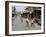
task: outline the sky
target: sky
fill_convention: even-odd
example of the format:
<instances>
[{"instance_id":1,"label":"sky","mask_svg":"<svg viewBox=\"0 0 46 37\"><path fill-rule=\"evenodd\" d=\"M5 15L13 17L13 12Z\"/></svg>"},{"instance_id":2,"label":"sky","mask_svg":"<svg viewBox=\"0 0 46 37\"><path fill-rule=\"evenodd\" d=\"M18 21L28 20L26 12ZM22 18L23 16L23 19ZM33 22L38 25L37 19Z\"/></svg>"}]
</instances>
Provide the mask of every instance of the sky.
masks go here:
<instances>
[{"instance_id":1,"label":"sky","mask_svg":"<svg viewBox=\"0 0 46 37\"><path fill-rule=\"evenodd\" d=\"M27 7L25 6L15 6L17 12L18 11L25 11L23 10Z\"/></svg>"}]
</instances>

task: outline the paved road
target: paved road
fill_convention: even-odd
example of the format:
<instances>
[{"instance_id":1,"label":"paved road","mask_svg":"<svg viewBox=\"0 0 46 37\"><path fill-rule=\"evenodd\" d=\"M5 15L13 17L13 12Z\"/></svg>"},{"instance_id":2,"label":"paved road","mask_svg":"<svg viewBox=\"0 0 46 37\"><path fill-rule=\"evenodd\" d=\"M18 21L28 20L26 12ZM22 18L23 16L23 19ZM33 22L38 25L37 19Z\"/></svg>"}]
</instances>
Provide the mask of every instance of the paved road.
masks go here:
<instances>
[{"instance_id":1,"label":"paved road","mask_svg":"<svg viewBox=\"0 0 46 37\"><path fill-rule=\"evenodd\" d=\"M20 20L20 15L16 16L14 16L13 19L12 30L14 31L18 31L22 30L20 31L25 30L36 30L40 29L40 26L36 24L35 23L35 27L34 25L31 27L26 27L26 23L24 21L23 24Z\"/></svg>"}]
</instances>

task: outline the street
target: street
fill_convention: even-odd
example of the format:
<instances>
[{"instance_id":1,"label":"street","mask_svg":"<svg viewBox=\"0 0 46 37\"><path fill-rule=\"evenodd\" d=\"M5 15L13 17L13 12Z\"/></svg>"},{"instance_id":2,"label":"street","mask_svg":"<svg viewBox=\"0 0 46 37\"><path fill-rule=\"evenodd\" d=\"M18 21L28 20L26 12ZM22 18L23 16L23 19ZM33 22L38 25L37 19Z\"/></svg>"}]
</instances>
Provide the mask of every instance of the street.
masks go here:
<instances>
[{"instance_id":1,"label":"street","mask_svg":"<svg viewBox=\"0 0 46 37\"><path fill-rule=\"evenodd\" d=\"M13 19L12 24L12 30L14 31L18 31L29 30L37 30L41 29L41 26L40 26L36 24L31 27L27 27L25 21L22 23L20 17L20 15L16 15L18 16L15 16L11 19Z\"/></svg>"}]
</instances>

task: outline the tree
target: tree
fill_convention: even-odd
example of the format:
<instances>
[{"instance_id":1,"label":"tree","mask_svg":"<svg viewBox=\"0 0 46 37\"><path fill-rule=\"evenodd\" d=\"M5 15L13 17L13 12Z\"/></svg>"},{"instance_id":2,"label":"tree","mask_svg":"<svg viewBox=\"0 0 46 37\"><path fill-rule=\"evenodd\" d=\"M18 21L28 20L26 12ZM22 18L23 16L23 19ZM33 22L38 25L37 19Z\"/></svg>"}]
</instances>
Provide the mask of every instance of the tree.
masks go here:
<instances>
[{"instance_id":1,"label":"tree","mask_svg":"<svg viewBox=\"0 0 46 37\"><path fill-rule=\"evenodd\" d=\"M31 7L26 7L25 11L26 10L31 11L34 9Z\"/></svg>"},{"instance_id":2,"label":"tree","mask_svg":"<svg viewBox=\"0 0 46 37\"><path fill-rule=\"evenodd\" d=\"M16 14L16 7L14 6L12 6L12 13L15 14Z\"/></svg>"}]
</instances>

